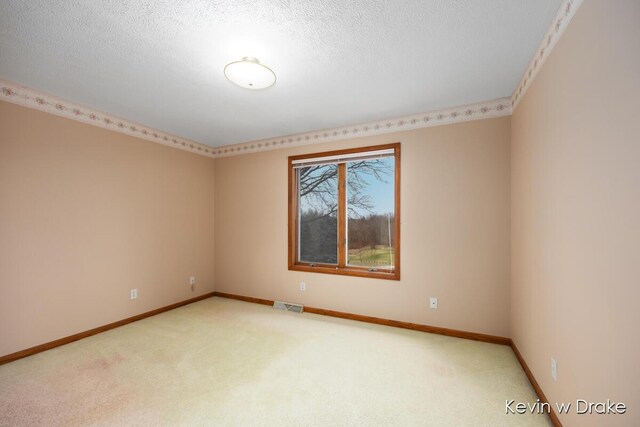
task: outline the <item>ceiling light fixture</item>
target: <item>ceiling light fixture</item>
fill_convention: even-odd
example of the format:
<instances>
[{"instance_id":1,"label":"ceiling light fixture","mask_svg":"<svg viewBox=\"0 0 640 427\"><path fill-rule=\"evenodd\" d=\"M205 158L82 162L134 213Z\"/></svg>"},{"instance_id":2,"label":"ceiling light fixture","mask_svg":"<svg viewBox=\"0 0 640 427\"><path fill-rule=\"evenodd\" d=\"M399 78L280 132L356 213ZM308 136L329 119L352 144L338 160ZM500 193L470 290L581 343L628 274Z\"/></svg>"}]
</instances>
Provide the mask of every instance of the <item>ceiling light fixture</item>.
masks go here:
<instances>
[{"instance_id":1,"label":"ceiling light fixture","mask_svg":"<svg viewBox=\"0 0 640 427\"><path fill-rule=\"evenodd\" d=\"M276 75L270 68L260 63L259 59L248 57L244 57L241 61L231 62L224 69L224 73L228 80L241 87L254 90L267 88L273 85L276 80Z\"/></svg>"}]
</instances>

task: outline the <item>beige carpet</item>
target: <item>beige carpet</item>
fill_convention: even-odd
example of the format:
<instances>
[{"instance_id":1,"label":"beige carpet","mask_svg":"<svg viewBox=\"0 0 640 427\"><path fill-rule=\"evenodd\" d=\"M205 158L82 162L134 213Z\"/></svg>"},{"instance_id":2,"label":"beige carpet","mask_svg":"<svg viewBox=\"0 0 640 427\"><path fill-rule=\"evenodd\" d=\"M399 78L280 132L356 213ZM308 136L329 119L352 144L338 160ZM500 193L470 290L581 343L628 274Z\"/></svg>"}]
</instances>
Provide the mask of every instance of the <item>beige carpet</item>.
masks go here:
<instances>
[{"instance_id":1,"label":"beige carpet","mask_svg":"<svg viewBox=\"0 0 640 427\"><path fill-rule=\"evenodd\" d=\"M545 415L505 415L505 399L534 402L536 397L525 375L509 347L308 314L301 315L276 311L269 307L219 298L212 298L11 363L0 366L0 426L85 425L346 426L448 426L551 425Z\"/></svg>"}]
</instances>

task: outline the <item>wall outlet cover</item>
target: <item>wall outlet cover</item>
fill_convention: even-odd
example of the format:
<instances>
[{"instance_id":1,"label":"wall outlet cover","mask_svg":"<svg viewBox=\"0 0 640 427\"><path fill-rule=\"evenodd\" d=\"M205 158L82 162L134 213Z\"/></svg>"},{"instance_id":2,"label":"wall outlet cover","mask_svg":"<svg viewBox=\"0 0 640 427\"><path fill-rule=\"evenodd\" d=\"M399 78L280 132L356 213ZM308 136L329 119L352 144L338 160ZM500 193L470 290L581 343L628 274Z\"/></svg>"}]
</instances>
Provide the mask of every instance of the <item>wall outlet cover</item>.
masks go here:
<instances>
[{"instance_id":1,"label":"wall outlet cover","mask_svg":"<svg viewBox=\"0 0 640 427\"><path fill-rule=\"evenodd\" d=\"M435 297L431 297L430 300L430 308L435 309L439 308L438 307L438 299Z\"/></svg>"}]
</instances>

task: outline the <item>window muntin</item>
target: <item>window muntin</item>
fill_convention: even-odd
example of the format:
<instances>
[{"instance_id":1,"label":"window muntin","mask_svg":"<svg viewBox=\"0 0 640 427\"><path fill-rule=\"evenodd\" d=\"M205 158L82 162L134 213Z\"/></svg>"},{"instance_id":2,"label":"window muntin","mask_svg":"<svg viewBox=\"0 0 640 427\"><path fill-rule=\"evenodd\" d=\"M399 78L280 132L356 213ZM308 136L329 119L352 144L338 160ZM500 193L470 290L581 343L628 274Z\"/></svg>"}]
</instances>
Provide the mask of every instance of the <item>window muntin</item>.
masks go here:
<instances>
[{"instance_id":1,"label":"window muntin","mask_svg":"<svg viewBox=\"0 0 640 427\"><path fill-rule=\"evenodd\" d=\"M400 143L379 146L289 157L289 269L391 279L400 280L399 261L399 217Z\"/></svg>"}]
</instances>

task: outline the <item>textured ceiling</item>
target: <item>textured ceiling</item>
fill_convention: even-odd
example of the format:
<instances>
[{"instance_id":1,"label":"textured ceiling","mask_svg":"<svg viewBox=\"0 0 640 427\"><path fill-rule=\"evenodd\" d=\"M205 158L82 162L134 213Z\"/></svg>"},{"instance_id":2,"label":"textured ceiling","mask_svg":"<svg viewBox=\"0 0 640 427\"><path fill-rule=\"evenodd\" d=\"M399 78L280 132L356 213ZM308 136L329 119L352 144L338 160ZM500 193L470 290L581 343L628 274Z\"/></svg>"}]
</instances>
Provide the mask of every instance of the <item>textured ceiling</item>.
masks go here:
<instances>
[{"instance_id":1,"label":"textured ceiling","mask_svg":"<svg viewBox=\"0 0 640 427\"><path fill-rule=\"evenodd\" d=\"M379 120L510 96L560 5L562 0L298 0L4 0L0 2L0 76L38 90L212 146L217 146ZM234 86L223 77L224 65L245 56L257 57L277 73L277 85L263 91L251 91Z\"/></svg>"}]
</instances>

